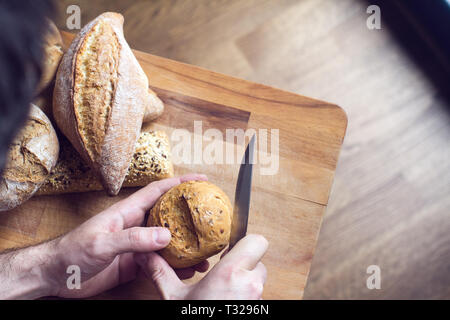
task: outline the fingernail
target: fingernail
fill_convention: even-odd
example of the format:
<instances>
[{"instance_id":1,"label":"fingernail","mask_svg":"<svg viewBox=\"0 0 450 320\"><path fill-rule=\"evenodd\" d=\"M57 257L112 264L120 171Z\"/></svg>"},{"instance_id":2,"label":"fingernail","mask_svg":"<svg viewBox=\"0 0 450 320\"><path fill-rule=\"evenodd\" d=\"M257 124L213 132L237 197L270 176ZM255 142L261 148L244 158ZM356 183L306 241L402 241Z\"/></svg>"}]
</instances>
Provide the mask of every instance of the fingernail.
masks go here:
<instances>
[{"instance_id":1,"label":"fingernail","mask_svg":"<svg viewBox=\"0 0 450 320\"><path fill-rule=\"evenodd\" d=\"M159 229L155 229L153 233L153 238L155 242L161 245L166 245L170 242L171 236L170 232L168 229L162 228L157 228Z\"/></svg>"}]
</instances>

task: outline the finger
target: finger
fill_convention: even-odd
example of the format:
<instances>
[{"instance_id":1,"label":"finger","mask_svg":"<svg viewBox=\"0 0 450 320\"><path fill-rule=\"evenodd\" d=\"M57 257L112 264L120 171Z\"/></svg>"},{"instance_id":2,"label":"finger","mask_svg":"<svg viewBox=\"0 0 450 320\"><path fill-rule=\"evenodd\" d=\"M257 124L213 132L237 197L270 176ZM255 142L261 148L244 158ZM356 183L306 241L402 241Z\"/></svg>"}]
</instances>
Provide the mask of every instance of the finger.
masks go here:
<instances>
[{"instance_id":1,"label":"finger","mask_svg":"<svg viewBox=\"0 0 450 320\"><path fill-rule=\"evenodd\" d=\"M166 228L156 227L146 228L148 227L134 227L128 229L106 234L100 238L97 248L103 248L106 254L114 256L115 255L128 252L149 252L159 250L167 246L170 241L171 237L170 231Z\"/></svg>"},{"instance_id":2,"label":"finger","mask_svg":"<svg viewBox=\"0 0 450 320\"><path fill-rule=\"evenodd\" d=\"M267 276L267 270L263 263L262 262L258 262L256 266L251 272L258 278L260 278L263 284L266 282Z\"/></svg>"},{"instance_id":3,"label":"finger","mask_svg":"<svg viewBox=\"0 0 450 320\"><path fill-rule=\"evenodd\" d=\"M120 218L122 226L124 229L135 226L141 225L144 219L145 214L156 202L163 194L173 187L183 182L193 180L207 180L206 176L202 174L188 174L178 178L170 178L153 182L137 191L125 199L117 203L99 215L102 218L111 219Z\"/></svg>"},{"instance_id":4,"label":"finger","mask_svg":"<svg viewBox=\"0 0 450 320\"><path fill-rule=\"evenodd\" d=\"M116 216L120 217L123 222L123 228L127 228L131 226L136 226L142 224L145 214L156 202L163 194L176 185L180 184L180 178L170 178L150 183L150 184L142 188L117 204L109 210L109 217Z\"/></svg>"},{"instance_id":5,"label":"finger","mask_svg":"<svg viewBox=\"0 0 450 320\"><path fill-rule=\"evenodd\" d=\"M262 258L266 252L268 247L268 242L263 236L254 234L250 234L245 237L238 242L222 259L220 263L223 264L232 264L238 267L244 268L249 270L253 270L257 264Z\"/></svg>"},{"instance_id":6,"label":"finger","mask_svg":"<svg viewBox=\"0 0 450 320\"><path fill-rule=\"evenodd\" d=\"M141 189L126 199L125 198L126 203L138 203L140 207L144 212L151 208L156 202L160 196L169 190L173 187L183 182L194 180L204 180L208 178L202 174L198 174L190 173L192 174L187 174L180 177L166 179L154 182Z\"/></svg>"},{"instance_id":7,"label":"finger","mask_svg":"<svg viewBox=\"0 0 450 320\"><path fill-rule=\"evenodd\" d=\"M118 265L119 272L119 276L118 283L121 284L126 283L135 279L137 275L139 268L135 262L134 259L134 253L126 253L119 256L119 267Z\"/></svg>"},{"instance_id":8,"label":"finger","mask_svg":"<svg viewBox=\"0 0 450 320\"><path fill-rule=\"evenodd\" d=\"M191 173L175 178L170 178L154 182L141 189L123 201L127 204L138 204L141 210L145 212L153 206L160 197L162 195L173 187L183 182L195 180L208 180L205 174L199 174Z\"/></svg>"},{"instance_id":9,"label":"finger","mask_svg":"<svg viewBox=\"0 0 450 320\"><path fill-rule=\"evenodd\" d=\"M178 277L175 272L161 256L154 252L144 254L135 254L135 259L136 263L140 265L145 275L153 281L160 294L162 298L167 299L171 298L177 294L180 294L180 290L185 286Z\"/></svg>"}]
</instances>

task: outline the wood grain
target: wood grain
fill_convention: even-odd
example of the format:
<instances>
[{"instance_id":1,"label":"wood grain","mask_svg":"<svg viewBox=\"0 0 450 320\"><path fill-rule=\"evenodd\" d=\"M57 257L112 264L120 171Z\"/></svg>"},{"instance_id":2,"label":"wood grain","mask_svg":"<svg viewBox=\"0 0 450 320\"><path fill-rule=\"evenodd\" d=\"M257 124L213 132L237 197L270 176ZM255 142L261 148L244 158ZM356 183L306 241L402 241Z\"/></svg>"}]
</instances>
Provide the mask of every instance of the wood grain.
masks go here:
<instances>
[{"instance_id":1,"label":"wood grain","mask_svg":"<svg viewBox=\"0 0 450 320\"><path fill-rule=\"evenodd\" d=\"M225 136L227 128L242 129L246 131L250 116L250 112L203 100L191 97L170 91L153 87L152 89L157 93L158 97L164 101L165 107L163 115L158 119L157 124L165 126L171 126L176 125L177 127L186 129L193 132L193 128L194 121L202 121L202 129L205 131L212 128L219 130ZM183 113L183 117L179 116Z\"/></svg>"},{"instance_id":2,"label":"wood grain","mask_svg":"<svg viewBox=\"0 0 450 320\"><path fill-rule=\"evenodd\" d=\"M449 180L450 104L438 89L439 85L448 90L448 83L432 75L442 69L423 52L426 46L417 37L409 24L399 28L400 15L385 4L381 6L382 30L369 31L366 27L368 1L358 0L200 0L196 1L82 0L61 0L58 27L65 28L66 9L71 3L81 6L83 24L106 10L120 11L125 17L125 35L131 47L163 57L176 60L256 82L270 85L336 103L344 108L349 118L349 124L305 294L307 299L387 299L450 299ZM296 186L308 198L318 194L317 186L332 178L331 174L314 175L319 168L285 159L282 168L296 167L297 180L315 182ZM382 290L368 290L366 286L366 267L378 263L382 272ZM64 212L53 214L51 222L60 227ZM265 116L252 114L251 120L267 121ZM282 150L288 158L293 158L293 149ZM2 229L2 237L13 234L7 229ZM405 50L403 44L414 48L413 54ZM315 149L306 156L314 162ZM296 277L296 273L283 273L283 277ZM290 177L280 184L290 185ZM324 191L319 199L326 199L328 195ZM328 172L326 162L320 170ZM396 29L401 29L400 36L395 36ZM25 235L16 242L26 241ZM256 94L260 97L265 93L260 91ZM219 96L216 103L223 104ZM282 91L276 95L281 100Z\"/></svg>"},{"instance_id":3,"label":"wood grain","mask_svg":"<svg viewBox=\"0 0 450 320\"><path fill-rule=\"evenodd\" d=\"M450 133L449 101L438 87L448 88L448 82L437 76L441 68L424 53L426 45L414 36L415 32L410 25L400 24L401 16L390 3L400 1L385 1L381 5L382 29L371 31L366 28L368 0L294 0L290 1L252 0L215 1L181 1L110 1L95 6L91 1L63 1L64 5L77 2L86 9L85 18L93 17L107 7L119 6L126 18L125 33L133 48L249 80L270 85L336 103L344 108L349 118L349 125L306 291L305 298L359 299L364 298L392 298L403 299L450 298L450 240L449 229ZM365 285L367 265L379 264L383 276L382 290L368 290ZM308 176L308 165L296 171ZM311 151L310 160L316 161Z\"/></svg>"},{"instance_id":4,"label":"wood grain","mask_svg":"<svg viewBox=\"0 0 450 320\"><path fill-rule=\"evenodd\" d=\"M302 298L322 219L327 203L335 168L347 125L346 115L342 109L335 105L228 76L171 60L136 51L135 54L149 78L151 86L159 95L166 107L165 115L143 129L165 129L170 137L175 129L186 129L192 140L199 134L191 129L195 120L204 122L203 131L213 127L223 134L228 129L254 129L258 136L256 159L260 159L261 155L276 152L269 139L270 150L264 150L259 130L279 130L279 158L278 171L271 175L262 175L260 170L265 165L260 161L255 164L249 232L262 234L270 241L270 247L263 261L269 271L264 297L270 299L298 299ZM100 192L47 197L36 197L22 206L5 214L0 228L1 248L31 244L63 234L115 202L130 194L134 190L122 190L118 197L111 198ZM175 174L180 175L186 172L205 172L211 181L218 185L233 199L240 161L246 141L228 140L226 137L213 143L223 143L223 152L235 152L235 160L232 164L189 161L185 163L175 163ZM132 283L101 295L96 298L156 298L157 294L148 283L141 278ZM25 213L31 213L37 217L28 224L22 223L29 217ZM64 33L63 38L66 44L74 37L70 33ZM206 150L208 141L203 141L202 152ZM190 282L197 281L201 275L196 275ZM217 256L210 261L217 261Z\"/></svg>"}]
</instances>

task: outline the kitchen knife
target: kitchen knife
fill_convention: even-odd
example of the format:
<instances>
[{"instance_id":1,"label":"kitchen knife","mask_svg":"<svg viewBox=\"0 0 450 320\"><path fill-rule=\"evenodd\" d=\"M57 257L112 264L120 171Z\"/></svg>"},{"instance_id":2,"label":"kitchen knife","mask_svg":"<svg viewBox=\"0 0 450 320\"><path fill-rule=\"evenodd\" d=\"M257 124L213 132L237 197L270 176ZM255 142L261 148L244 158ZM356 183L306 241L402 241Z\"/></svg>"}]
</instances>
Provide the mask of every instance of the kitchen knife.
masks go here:
<instances>
[{"instance_id":1,"label":"kitchen knife","mask_svg":"<svg viewBox=\"0 0 450 320\"><path fill-rule=\"evenodd\" d=\"M236 188L235 195L235 199L232 223L230 235L229 250L231 250L237 242L245 236L247 231L248 218L249 214L251 190L252 179L254 146L255 134L253 136L248 144L240 166Z\"/></svg>"}]
</instances>

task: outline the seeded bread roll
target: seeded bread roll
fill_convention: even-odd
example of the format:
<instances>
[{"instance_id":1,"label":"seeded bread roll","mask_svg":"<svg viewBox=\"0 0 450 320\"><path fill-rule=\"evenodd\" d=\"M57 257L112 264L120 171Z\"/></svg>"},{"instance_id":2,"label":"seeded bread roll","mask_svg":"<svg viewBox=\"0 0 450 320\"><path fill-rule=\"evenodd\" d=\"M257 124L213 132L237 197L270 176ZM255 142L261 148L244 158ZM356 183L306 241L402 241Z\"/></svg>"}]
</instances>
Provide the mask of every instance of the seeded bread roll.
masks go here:
<instances>
[{"instance_id":1,"label":"seeded bread roll","mask_svg":"<svg viewBox=\"0 0 450 320\"><path fill-rule=\"evenodd\" d=\"M73 40L58 69L53 98L53 115L57 125L88 165L99 178L109 195L117 195L127 174L128 167L132 159L135 145L140 133L146 106L151 104L151 96L148 91L148 80L124 38L123 33L123 18L121 14L106 12L87 24Z\"/></svg>"},{"instance_id":2,"label":"seeded bread roll","mask_svg":"<svg viewBox=\"0 0 450 320\"><path fill-rule=\"evenodd\" d=\"M220 252L229 242L232 214L232 206L226 194L219 188L210 182L202 181L189 181L181 184L171 189L162 196L150 211L147 226L160 226L168 228L173 236L169 245L160 251L161 256L174 268L182 268L192 266Z\"/></svg>"},{"instance_id":3,"label":"seeded bread roll","mask_svg":"<svg viewBox=\"0 0 450 320\"><path fill-rule=\"evenodd\" d=\"M8 151L7 164L0 180L0 211L10 210L18 206L30 198L39 188L44 182L57 162L59 150L59 145L56 133L49 120L46 116L38 107L31 105L30 113L27 121L24 127L20 132L11 145Z\"/></svg>"},{"instance_id":4,"label":"seeded bread roll","mask_svg":"<svg viewBox=\"0 0 450 320\"><path fill-rule=\"evenodd\" d=\"M48 86L53 79L60 62L64 54L63 49L63 44L61 36L59 31L55 24L50 20L48 18L48 30L44 38L44 44L43 42L44 49L42 65L42 75L39 83L36 90L38 94L39 93Z\"/></svg>"},{"instance_id":5,"label":"seeded bread roll","mask_svg":"<svg viewBox=\"0 0 450 320\"><path fill-rule=\"evenodd\" d=\"M167 135L161 131L152 131L148 132L142 132L136 144L136 148L124 182L123 187L131 187L144 186L153 181L169 178L173 176L173 168L170 158L170 149ZM58 162L50 175L35 195L49 195L103 190L103 187L96 176L89 167L85 165L80 157L67 140L61 137L61 150Z\"/></svg>"}]
</instances>

